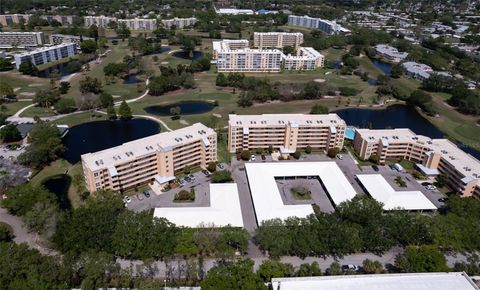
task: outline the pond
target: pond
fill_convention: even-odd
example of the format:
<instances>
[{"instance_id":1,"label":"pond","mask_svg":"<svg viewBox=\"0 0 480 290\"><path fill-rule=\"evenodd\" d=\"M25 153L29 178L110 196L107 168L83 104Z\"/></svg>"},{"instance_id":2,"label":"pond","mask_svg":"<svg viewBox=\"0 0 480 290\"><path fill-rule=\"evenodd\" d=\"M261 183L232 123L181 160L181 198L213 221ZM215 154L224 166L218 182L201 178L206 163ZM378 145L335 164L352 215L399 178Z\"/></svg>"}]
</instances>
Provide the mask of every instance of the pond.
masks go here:
<instances>
[{"instance_id":1,"label":"pond","mask_svg":"<svg viewBox=\"0 0 480 290\"><path fill-rule=\"evenodd\" d=\"M147 113L155 115L164 116L172 116L169 109L176 107L180 107L180 115L187 115L200 114L208 112L214 109L215 106L213 102L199 101L180 101L182 102L177 102L164 105L149 106L144 109Z\"/></svg>"},{"instance_id":2,"label":"pond","mask_svg":"<svg viewBox=\"0 0 480 290\"><path fill-rule=\"evenodd\" d=\"M68 134L62 139L66 149L63 157L72 164L74 164L80 161L80 156L85 153L94 152L120 145L126 142L156 134L160 132L160 127L158 123L154 121L145 119L131 119L133 120L97 121L85 123L70 128Z\"/></svg>"},{"instance_id":3,"label":"pond","mask_svg":"<svg viewBox=\"0 0 480 290\"><path fill-rule=\"evenodd\" d=\"M80 70L82 66L81 62L75 61L69 61L71 62L57 64L40 71L38 71L38 76L44 78L49 78L51 74L55 71L59 74L59 77L63 77L71 74Z\"/></svg>"},{"instance_id":4,"label":"pond","mask_svg":"<svg viewBox=\"0 0 480 290\"><path fill-rule=\"evenodd\" d=\"M46 189L55 194L60 208L64 210L71 210L71 205L70 201L68 197L68 193L69 187L71 183L71 176L64 174L60 174L51 177L41 183Z\"/></svg>"},{"instance_id":5,"label":"pond","mask_svg":"<svg viewBox=\"0 0 480 290\"><path fill-rule=\"evenodd\" d=\"M354 126L360 128L385 129L386 128L408 128L417 134L424 135L433 138L446 138L445 134L438 129L422 116L411 106L399 105L393 105L383 109L361 109L359 108L343 109L335 111L347 124L349 126ZM463 144L457 144L461 149L479 159L480 159L480 152Z\"/></svg>"},{"instance_id":6,"label":"pond","mask_svg":"<svg viewBox=\"0 0 480 290\"><path fill-rule=\"evenodd\" d=\"M136 74L129 74L125 80L124 78L123 84L134 84L142 82L142 80L138 79Z\"/></svg>"},{"instance_id":7,"label":"pond","mask_svg":"<svg viewBox=\"0 0 480 290\"><path fill-rule=\"evenodd\" d=\"M369 78L367 81L369 85L374 86L378 85L377 84L377 80Z\"/></svg>"},{"instance_id":8,"label":"pond","mask_svg":"<svg viewBox=\"0 0 480 290\"><path fill-rule=\"evenodd\" d=\"M203 57L203 52L199 51L194 51L192 57L185 52L186 51L181 50L176 52L175 51L172 55L175 57L176 57L189 60L197 60Z\"/></svg>"},{"instance_id":9,"label":"pond","mask_svg":"<svg viewBox=\"0 0 480 290\"><path fill-rule=\"evenodd\" d=\"M372 63L378 68L385 74L387 75L391 75L391 73L393 65L390 63L382 61L382 60L381 60L376 59L372 60Z\"/></svg>"}]
</instances>

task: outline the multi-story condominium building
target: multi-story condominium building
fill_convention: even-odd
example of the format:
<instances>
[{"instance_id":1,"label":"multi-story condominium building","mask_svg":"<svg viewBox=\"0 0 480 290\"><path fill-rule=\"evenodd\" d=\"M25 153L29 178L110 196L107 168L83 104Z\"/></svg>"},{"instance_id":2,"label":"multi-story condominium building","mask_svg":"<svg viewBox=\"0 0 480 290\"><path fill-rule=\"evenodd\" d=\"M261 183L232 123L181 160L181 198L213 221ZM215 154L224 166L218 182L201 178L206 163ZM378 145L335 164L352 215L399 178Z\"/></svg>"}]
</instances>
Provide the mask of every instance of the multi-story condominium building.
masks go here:
<instances>
[{"instance_id":1,"label":"multi-story condominium building","mask_svg":"<svg viewBox=\"0 0 480 290\"><path fill-rule=\"evenodd\" d=\"M354 143L354 148L360 157L364 159L368 159L373 155L378 156L380 164L384 164L388 160L394 160L405 159L418 163L416 167L428 176L444 174L448 177L448 183L452 189L464 196L474 196L480 199L480 161L479 161L459 148L453 143L446 139L433 139L421 135L417 135L408 129L389 129L381 130L357 129L355 134Z\"/></svg>"},{"instance_id":2,"label":"multi-story condominium building","mask_svg":"<svg viewBox=\"0 0 480 290\"><path fill-rule=\"evenodd\" d=\"M118 24L123 23L125 23L127 28L131 30L145 30L149 31L154 30L157 28L157 20L155 19L149 19L136 18L132 19L118 19Z\"/></svg>"},{"instance_id":3,"label":"multi-story condominium building","mask_svg":"<svg viewBox=\"0 0 480 290\"><path fill-rule=\"evenodd\" d=\"M86 27L89 27L94 24L98 27L107 28L110 22L117 22L117 18L115 17L111 17L100 15L102 16L85 16L84 18L84 22Z\"/></svg>"},{"instance_id":4,"label":"multi-story condominium building","mask_svg":"<svg viewBox=\"0 0 480 290\"><path fill-rule=\"evenodd\" d=\"M64 43L58 45L40 48L30 51L14 55L15 63L17 69L19 68L21 63L29 61L36 66L56 61L61 59L73 57L74 55L78 53L75 43Z\"/></svg>"},{"instance_id":5,"label":"multi-story condominium building","mask_svg":"<svg viewBox=\"0 0 480 290\"><path fill-rule=\"evenodd\" d=\"M173 26L175 26L177 28L182 28L190 26L192 26L196 23L197 19L195 17L185 18L178 18L176 17L172 19L165 19L161 20L162 23L164 27L169 28L170 28Z\"/></svg>"},{"instance_id":6,"label":"multi-story condominium building","mask_svg":"<svg viewBox=\"0 0 480 290\"><path fill-rule=\"evenodd\" d=\"M58 21L60 23L65 26L66 25L72 25L76 21L78 17L77 16L67 15L43 15L45 16L41 16L41 18L47 20L48 22L52 22L54 20Z\"/></svg>"},{"instance_id":7,"label":"multi-story condominium building","mask_svg":"<svg viewBox=\"0 0 480 290\"><path fill-rule=\"evenodd\" d=\"M296 55L283 55L283 65L284 69L289 70L313 70L319 67L324 67L324 56L317 51L311 47L301 47L297 50Z\"/></svg>"},{"instance_id":8,"label":"multi-story condominium building","mask_svg":"<svg viewBox=\"0 0 480 290\"><path fill-rule=\"evenodd\" d=\"M162 184L175 178L175 174L187 166L196 167L206 167L209 162L217 161L217 137L215 131L199 123L187 127L169 132L161 133L126 143L116 147L93 153L85 154L81 156L84 175L87 189L92 192L102 189L108 189L116 191L123 191L143 184L154 183Z\"/></svg>"},{"instance_id":9,"label":"multi-story condominium building","mask_svg":"<svg viewBox=\"0 0 480 290\"><path fill-rule=\"evenodd\" d=\"M5 15L0 15L0 24L4 26L10 26L13 24L19 24L24 19L26 24L32 15L30 14L3 14Z\"/></svg>"},{"instance_id":10,"label":"multi-story condominium building","mask_svg":"<svg viewBox=\"0 0 480 290\"><path fill-rule=\"evenodd\" d=\"M258 47L259 49L270 48L283 48L287 46L290 46L296 49L303 43L303 33L296 33L274 32L254 32L254 47Z\"/></svg>"},{"instance_id":11,"label":"multi-story condominium building","mask_svg":"<svg viewBox=\"0 0 480 290\"><path fill-rule=\"evenodd\" d=\"M301 16L289 15L288 20L288 25L304 27L314 29L318 29L328 34L348 34L352 32L349 29L345 28L333 21L326 20L318 18L314 18L307 16Z\"/></svg>"},{"instance_id":12,"label":"multi-story condominium building","mask_svg":"<svg viewBox=\"0 0 480 290\"><path fill-rule=\"evenodd\" d=\"M336 114L315 115L297 114L265 114L261 115L229 115L229 127L228 148L229 152L236 152L242 150L273 147L275 149L279 149L282 154L288 154L293 153L298 149L309 146L315 149L327 150L331 148L342 148L344 140L344 133L346 126L345 122Z\"/></svg>"},{"instance_id":13,"label":"multi-story condominium building","mask_svg":"<svg viewBox=\"0 0 480 290\"><path fill-rule=\"evenodd\" d=\"M399 52L396 48L389 45L379 44L375 46L375 49L377 53L378 54L393 62L397 63L403 60L408 56L408 52Z\"/></svg>"},{"instance_id":14,"label":"multi-story condominium building","mask_svg":"<svg viewBox=\"0 0 480 290\"><path fill-rule=\"evenodd\" d=\"M255 14L253 10L249 9L245 9L227 8L215 8L215 12L218 14L223 15L253 15Z\"/></svg>"},{"instance_id":15,"label":"multi-story condominium building","mask_svg":"<svg viewBox=\"0 0 480 290\"><path fill-rule=\"evenodd\" d=\"M413 62L406 62L402 64L403 68L404 68L405 74L411 77L422 81L429 78L431 73L433 72L433 69L429 66L424 64Z\"/></svg>"},{"instance_id":16,"label":"multi-story condominium building","mask_svg":"<svg viewBox=\"0 0 480 290\"><path fill-rule=\"evenodd\" d=\"M44 44L44 39L43 32L0 32L0 48L24 47L33 47L40 46Z\"/></svg>"},{"instance_id":17,"label":"multi-story condominium building","mask_svg":"<svg viewBox=\"0 0 480 290\"><path fill-rule=\"evenodd\" d=\"M277 49L252 49L248 48L248 40L223 40L223 41L213 41L213 56L216 61L218 72L279 72L283 68L289 70L311 70L323 66L325 57L312 48L298 48L295 56L289 55L287 56Z\"/></svg>"},{"instance_id":18,"label":"multi-story condominium building","mask_svg":"<svg viewBox=\"0 0 480 290\"><path fill-rule=\"evenodd\" d=\"M87 40L92 39L94 38L87 37L83 37L71 35L57 34L53 34L49 36L50 40L50 44L56 45L64 43L74 43L79 47L82 40Z\"/></svg>"}]
</instances>

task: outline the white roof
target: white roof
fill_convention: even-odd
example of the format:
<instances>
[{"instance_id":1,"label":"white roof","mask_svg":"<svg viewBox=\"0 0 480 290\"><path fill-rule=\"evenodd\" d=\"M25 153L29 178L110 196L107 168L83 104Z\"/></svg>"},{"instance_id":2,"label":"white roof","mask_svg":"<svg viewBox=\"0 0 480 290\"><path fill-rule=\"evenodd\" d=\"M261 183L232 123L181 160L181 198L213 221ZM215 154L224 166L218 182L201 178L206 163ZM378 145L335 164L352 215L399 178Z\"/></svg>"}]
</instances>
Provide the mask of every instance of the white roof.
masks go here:
<instances>
[{"instance_id":1,"label":"white roof","mask_svg":"<svg viewBox=\"0 0 480 290\"><path fill-rule=\"evenodd\" d=\"M243 222L238 191L236 183L230 183L226 184L210 184L210 206L204 207L165 207L155 208L154 213L154 217L167 219L178 226L191 227L197 227L202 225L220 227L230 225L236 227L243 227Z\"/></svg>"},{"instance_id":2,"label":"white roof","mask_svg":"<svg viewBox=\"0 0 480 290\"><path fill-rule=\"evenodd\" d=\"M351 199L357 194L336 163L331 160L326 162L289 162L249 163L245 164L246 171L257 218L258 223L267 220L276 218L285 219L292 216L299 217L305 217L313 213L312 205L285 205L281 197L275 178L276 177L313 176L318 176L323 183L335 205Z\"/></svg>"},{"instance_id":3,"label":"white roof","mask_svg":"<svg viewBox=\"0 0 480 290\"><path fill-rule=\"evenodd\" d=\"M453 272L451 273L418 273L396 274L353 275L312 277L290 278L272 278L272 288L280 290L376 290L475 290L479 289L465 273L461 272Z\"/></svg>"},{"instance_id":4,"label":"white roof","mask_svg":"<svg viewBox=\"0 0 480 290\"><path fill-rule=\"evenodd\" d=\"M435 210L438 208L420 191L395 191L381 174L364 174L362 175L357 175L358 179L371 196L376 200L382 203L384 210L392 210L400 208L407 210Z\"/></svg>"}]
</instances>

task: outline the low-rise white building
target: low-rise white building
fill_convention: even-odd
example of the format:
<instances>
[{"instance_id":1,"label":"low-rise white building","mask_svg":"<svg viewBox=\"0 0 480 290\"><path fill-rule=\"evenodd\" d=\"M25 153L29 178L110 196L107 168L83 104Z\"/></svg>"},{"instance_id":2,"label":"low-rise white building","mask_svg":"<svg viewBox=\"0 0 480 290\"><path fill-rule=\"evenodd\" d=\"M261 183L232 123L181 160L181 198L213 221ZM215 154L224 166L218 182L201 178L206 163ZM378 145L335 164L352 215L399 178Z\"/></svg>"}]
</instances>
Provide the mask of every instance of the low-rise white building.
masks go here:
<instances>
[{"instance_id":1,"label":"low-rise white building","mask_svg":"<svg viewBox=\"0 0 480 290\"><path fill-rule=\"evenodd\" d=\"M124 23L128 29L132 30L142 30L151 31L156 29L157 27L157 20L155 19L151 19L136 18L132 19L118 19L118 24Z\"/></svg>"},{"instance_id":2,"label":"low-rise white building","mask_svg":"<svg viewBox=\"0 0 480 290\"><path fill-rule=\"evenodd\" d=\"M218 8L220 9L215 8L216 13L222 15L253 15L255 14L253 10L249 9L245 9L227 8Z\"/></svg>"},{"instance_id":3,"label":"low-rise white building","mask_svg":"<svg viewBox=\"0 0 480 290\"><path fill-rule=\"evenodd\" d=\"M413 62L406 62L402 64L403 68L404 68L405 74L411 77L422 81L429 78L431 73L433 72L433 69L429 66L424 64Z\"/></svg>"},{"instance_id":4,"label":"low-rise white building","mask_svg":"<svg viewBox=\"0 0 480 290\"><path fill-rule=\"evenodd\" d=\"M324 61L325 57L313 48L311 47L301 47L297 50L296 55L283 55L284 69L287 70L313 70L320 67L324 67Z\"/></svg>"},{"instance_id":5,"label":"low-rise white building","mask_svg":"<svg viewBox=\"0 0 480 290\"><path fill-rule=\"evenodd\" d=\"M396 48L389 45L381 44L379 44L375 46L376 53L393 62L397 63L403 60L408 56L408 52L399 52Z\"/></svg>"},{"instance_id":6,"label":"low-rise white building","mask_svg":"<svg viewBox=\"0 0 480 290\"><path fill-rule=\"evenodd\" d=\"M19 68L21 63L29 61L36 66L56 61L61 59L73 57L74 55L78 53L75 43L64 43L58 45L46 47L41 48L19 54L14 54L15 64L17 69Z\"/></svg>"},{"instance_id":7,"label":"low-rise white building","mask_svg":"<svg viewBox=\"0 0 480 290\"><path fill-rule=\"evenodd\" d=\"M165 19L161 20L162 23L164 27L169 28L170 28L173 26L175 26L177 28L182 28L190 26L192 26L196 23L197 19L195 17L185 18L178 18L176 17L172 19Z\"/></svg>"},{"instance_id":8,"label":"low-rise white building","mask_svg":"<svg viewBox=\"0 0 480 290\"><path fill-rule=\"evenodd\" d=\"M94 24L98 27L107 28L110 22L117 22L117 18L115 17L111 17L100 15L102 16L85 16L84 18L84 22L86 27L89 27Z\"/></svg>"},{"instance_id":9,"label":"low-rise white building","mask_svg":"<svg viewBox=\"0 0 480 290\"><path fill-rule=\"evenodd\" d=\"M328 34L348 34L352 32L350 30L333 21L317 18L307 16L303 16L289 15L288 18L288 25L297 26L314 29L318 29Z\"/></svg>"},{"instance_id":10,"label":"low-rise white building","mask_svg":"<svg viewBox=\"0 0 480 290\"><path fill-rule=\"evenodd\" d=\"M43 32L0 32L0 48L7 48L20 47L20 48L40 46L44 44L44 36Z\"/></svg>"}]
</instances>

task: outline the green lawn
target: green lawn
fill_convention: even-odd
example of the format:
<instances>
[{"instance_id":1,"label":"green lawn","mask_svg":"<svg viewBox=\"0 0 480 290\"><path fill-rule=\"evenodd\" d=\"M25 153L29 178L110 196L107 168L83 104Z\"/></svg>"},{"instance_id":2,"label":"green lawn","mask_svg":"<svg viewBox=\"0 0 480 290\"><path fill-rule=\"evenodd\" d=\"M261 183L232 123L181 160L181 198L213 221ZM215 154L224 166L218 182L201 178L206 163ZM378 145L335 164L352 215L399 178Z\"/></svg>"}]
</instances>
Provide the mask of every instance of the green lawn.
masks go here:
<instances>
[{"instance_id":1,"label":"green lawn","mask_svg":"<svg viewBox=\"0 0 480 290\"><path fill-rule=\"evenodd\" d=\"M41 107L37 106L35 106L26 110L21 114L19 115L22 117L36 117L34 116L43 117L47 117L55 115L54 111L52 109L48 108Z\"/></svg>"},{"instance_id":2,"label":"green lawn","mask_svg":"<svg viewBox=\"0 0 480 290\"><path fill-rule=\"evenodd\" d=\"M28 105L32 104L32 102L22 101L18 101L16 102L6 103L2 104L6 109L5 113L9 115L13 115L14 114L19 110L24 107L28 106Z\"/></svg>"}]
</instances>

